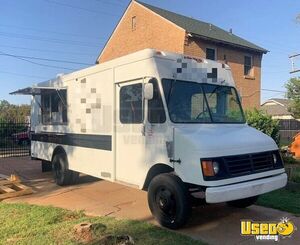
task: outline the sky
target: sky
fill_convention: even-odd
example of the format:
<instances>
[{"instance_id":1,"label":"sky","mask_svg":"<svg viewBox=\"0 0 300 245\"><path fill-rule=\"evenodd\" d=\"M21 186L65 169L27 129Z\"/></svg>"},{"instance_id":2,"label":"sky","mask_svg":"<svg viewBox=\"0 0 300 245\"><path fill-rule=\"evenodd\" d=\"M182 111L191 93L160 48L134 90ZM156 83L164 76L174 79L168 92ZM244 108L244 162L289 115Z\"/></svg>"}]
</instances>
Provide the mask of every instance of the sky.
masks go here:
<instances>
[{"instance_id":1,"label":"sky","mask_svg":"<svg viewBox=\"0 0 300 245\"><path fill-rule=\"evenodd\" d=\"M10 92L56 77L57 74L68 73L94 64L96 59L128 5L130 0L0 0L0 100L4 99L15 104L30 103L30 96L9 95ZM268 54L264 55L262 65L262 102L270 98L282 98L284 94L284 84L292 77L300 74L290 75L291 66L290 55L300 52L300 23L296 23L296 17L300 12L300 1L292 0L254 0L250 1L230 0L213 0L209 1L199 0L144 0L146 3L217 25L226 30L232 29L235 34L270 51ZM300 69L300 57L295 63ZM268 91L266 90L275 90L281 92Z\"/></svg>"}]
</instances>

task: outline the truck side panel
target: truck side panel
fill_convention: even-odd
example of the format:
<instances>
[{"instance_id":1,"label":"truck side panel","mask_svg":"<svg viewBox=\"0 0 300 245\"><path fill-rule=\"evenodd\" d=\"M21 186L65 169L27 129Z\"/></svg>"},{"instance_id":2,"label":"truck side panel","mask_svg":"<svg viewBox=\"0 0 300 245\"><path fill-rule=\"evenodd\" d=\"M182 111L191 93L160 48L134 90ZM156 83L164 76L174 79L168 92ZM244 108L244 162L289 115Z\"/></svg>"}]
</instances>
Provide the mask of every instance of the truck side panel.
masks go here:
<instances>
[{"instance_id":1,"label":"truck side panel","mask_svg":"<svg viewBox=\"0 0 300 245\"><path fill-rule=\"evenodd\" d=\"M45 125L40 126L33 137L32 146L33 156L40 159L51 161L55 148L59 145L63 147L67 155L70 169L97 177L107 179L112 179L114 175L114 161L112 148L113 130L113 73L112 68L104 71L80 77L80 72L78 78L63 82L67 88L68 118L68 125L61 126Z\"/></svg>"}]
</instances>

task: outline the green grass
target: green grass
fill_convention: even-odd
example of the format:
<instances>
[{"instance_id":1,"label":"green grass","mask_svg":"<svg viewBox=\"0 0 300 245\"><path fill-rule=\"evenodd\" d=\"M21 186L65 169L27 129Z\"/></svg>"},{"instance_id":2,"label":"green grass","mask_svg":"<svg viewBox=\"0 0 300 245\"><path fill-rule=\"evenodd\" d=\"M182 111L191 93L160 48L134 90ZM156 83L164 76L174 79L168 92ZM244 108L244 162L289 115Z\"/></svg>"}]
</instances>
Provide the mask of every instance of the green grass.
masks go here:
<instances>
[{"instance_id":1,"label":"green grass","mask_svg":"<svg viewBox=\"0 0 300 245\"><path fill-rule=\"evenodd\" d=\"M90 222L96 225L100 229L95 229L94 233L99 238L109 235L128 235L132 237L136 244L168 244L173 245L180 244L204 244L187 237L179 234L153 225L145 222L125 220L117 220L113 218L105 217L90 217L86 216L81 212L74 212L62 209L51 207L46 207L24 204L12 204L0 203L0 244L26 244L30 245L51 244L80 244L80 242L74 238L74 225L84 222Z\"/></svg>"},{"instance_id":2,"label":"green grass","mask_svg":"<svg viewBox=\"0 0 300 245\"><path fill-rule=\"evenodd\" d=\"M261 196L260 197L257 202L258 205L264 206L276 209L289 212L298 216L300 216L300 189L298 185L297 187L292 190L288 189L282 189L278 190L265 194Z\"/></svg>"},{"instance_id":3,"label":"green grass","mask_svg":"<svg viewBox=\"0 0 300 245\"><path fill-rule=\"evenodd\" d=\"M300 167L296 167L298 168L294 168L292 172L291 181L298 183L300 183Z\"/></svg>"}]
</instances>

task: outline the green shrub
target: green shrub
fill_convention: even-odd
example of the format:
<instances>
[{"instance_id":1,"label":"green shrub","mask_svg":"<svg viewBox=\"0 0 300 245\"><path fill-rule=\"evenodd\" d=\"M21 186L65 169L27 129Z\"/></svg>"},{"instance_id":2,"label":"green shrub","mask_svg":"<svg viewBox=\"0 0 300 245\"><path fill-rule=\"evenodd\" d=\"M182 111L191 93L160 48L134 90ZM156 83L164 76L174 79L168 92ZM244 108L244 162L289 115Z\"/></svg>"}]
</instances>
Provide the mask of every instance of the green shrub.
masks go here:
<instances>
[{"instance_id":1,"label":"green shrub","mask_svg":"<svg viewBox=\"0 0 300 245\"><path fill-rule=\"evenodd\" d=\"M279 121L277 120L272 119L272 117L268 115L264 112L260 110L255 109L250 111L246 111L245 114L248 125L257 129L273 138L275 142L276 142L278 146L280 141L279 126Z\"/></svg>"},{"instance_id":2,"label":"green shrub","mask_svg":"<svg viewBox=\"0 0 300 245\"><path fill-rule=\"evenodd\" d=\"M294 168L292 172L291 176L290 180L291 178L291 181L298 183L300 183L300 168Z\"/></svg>"},{"instance_id":3,"label":"green shrub","mask_svg":"<svg viewBox=\"0 0 300 245\"><path fill-rule=\"evenodd\" d=\"M282 155L283 161L285 164L296 164L299 162L291 156L286 156Z\"/></svg>"}]
</instances>

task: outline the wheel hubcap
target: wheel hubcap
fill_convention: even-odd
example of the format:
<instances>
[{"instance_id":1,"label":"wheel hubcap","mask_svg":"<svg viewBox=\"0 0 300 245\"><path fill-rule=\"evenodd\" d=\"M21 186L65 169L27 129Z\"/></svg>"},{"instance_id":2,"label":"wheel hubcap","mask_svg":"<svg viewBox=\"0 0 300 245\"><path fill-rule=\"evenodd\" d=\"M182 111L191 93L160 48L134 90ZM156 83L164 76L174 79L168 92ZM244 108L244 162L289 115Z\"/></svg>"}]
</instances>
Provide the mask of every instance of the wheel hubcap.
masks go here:
<instances>
[{"instance_id":1,"label":"wheel hubcap","mask_svg":"<svg viewBox=\"0 0 300 245\"><path fill-rule=\"evenodd\" d=\"M176 205L175 198L171 191L165 188L160 188L157 192L156 197L156 201L157 205L159 208L163 213L163 214L172 219L174 219L176 212Z\"/></svg>"}]
</instances>

